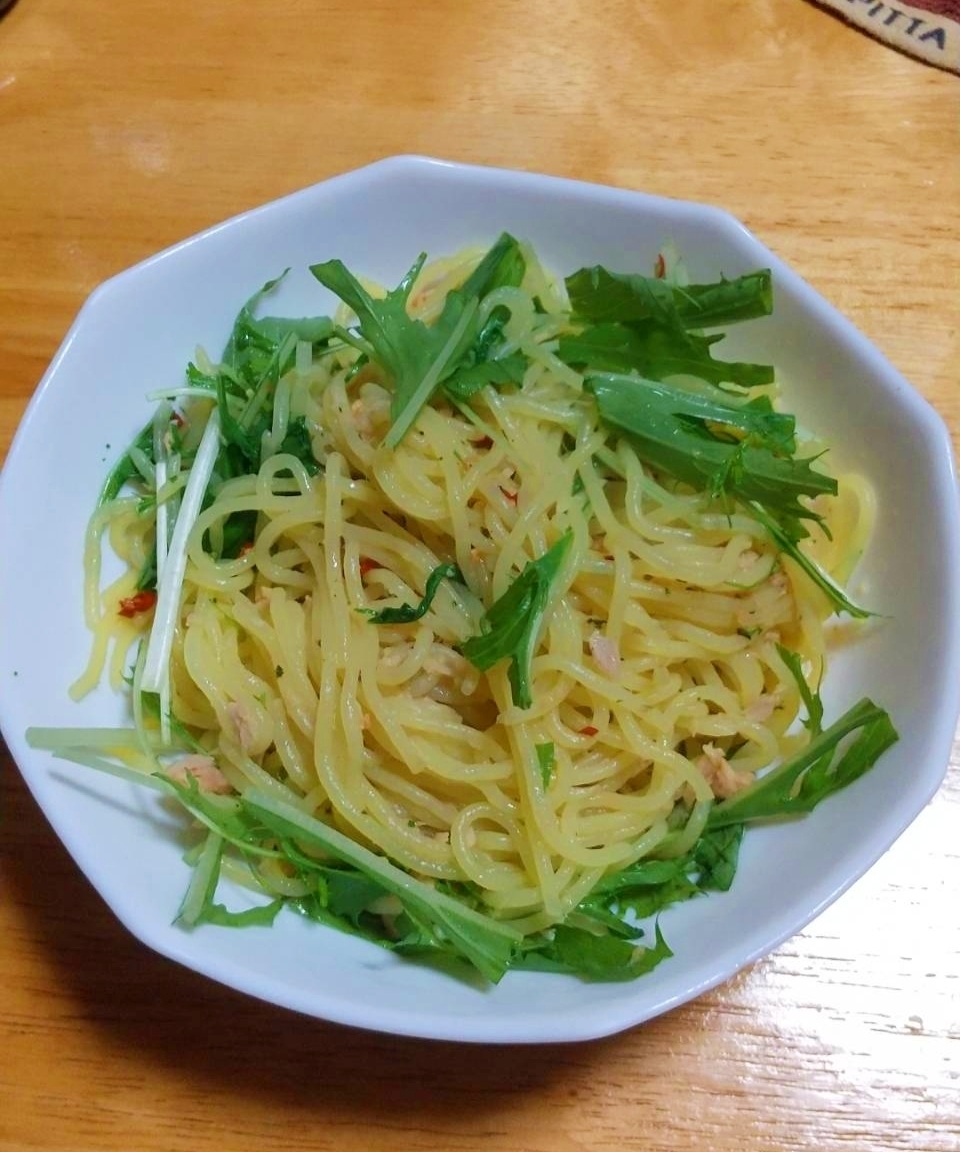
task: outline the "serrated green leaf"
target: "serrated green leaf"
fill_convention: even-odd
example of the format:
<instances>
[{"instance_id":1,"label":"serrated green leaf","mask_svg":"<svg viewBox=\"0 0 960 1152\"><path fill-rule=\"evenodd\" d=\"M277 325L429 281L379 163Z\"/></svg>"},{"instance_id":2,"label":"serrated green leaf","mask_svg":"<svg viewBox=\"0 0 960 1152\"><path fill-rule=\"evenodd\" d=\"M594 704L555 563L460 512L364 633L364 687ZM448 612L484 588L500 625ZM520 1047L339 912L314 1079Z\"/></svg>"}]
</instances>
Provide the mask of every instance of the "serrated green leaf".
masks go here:
<instances>
[{"instance_id":1,"label":"serrated green leaf","mask_svg":"<svg viewBox=\"0 0 960 1152\"><path fill-rule=\"evenodd\" d=\"M780 517L819 519L800 499L838 491L836 480L812 468L813 459L794 459L781 453L793 426L765 405L749 404L739 408L641 378L598 373L586 376L585 387L594 395L602 421L628 435L638 454L649 466L700 491L710 491L718 472L728 469L727 490L744 501L754 501ZM742 444L712 433L709 426L738 431L748 439Z\"/></svg>"},{"instance_id":2,"label":"serrated green leaf","mask_svg":"<svg viewBox=\"0 0 960 1152\"><path fill-rule=\"evenodd\" d=\"M633 326L615 323L590 325L579 333L560 337L556 354L565 363L593 371L623 373L635 372L646 378L659 381L674 375L690 375L713 384L730 383L747 388L767 385L774 381L773 367L768 365L730 362L715 359L709 351L716 339L696 335L681 329L655 327L649 324Z\"/></svg>"},{"instance_id":3,"label":"serrated green leaf","mask_svg":"<svg viewBox=\"0 0 960 1152\"><path fill-rule=\"evenodd\" d=\"M708 828L717 829L731 824L802 815L811 811L826 798L847 786L866 772L886 749L898 740L898 736L888 714L868 699L864 698L818 735L803 749L755 781L751 786L713 807L708 822ZM858 733L844 753L837 758L838 747L844 739L854 733Z\"/></svg>"},{"instance_id":4,"label":"serrated green leaf","mask_svg":"<svg viewBox=\"0 0 960 1152\"><path fill-rule=\"evenodd\" d=\"M530 667L553 586L559 574L572 540L572 532L568 530L541 558L529 562L507 590L486 612L481 622L482 632L461 645L462 654L481 671L485 671L503 659L510 659L509 677L514 705L523 708L531 707Z\"/></svg>"},{"instance_id":5,"label":"serrated green leaf","mask_svg":"<svg viewBox=\"0 0 960 1152\"><path fill-rule=\"evenodd\" d=\"M772 278L769 270L760 270L732 280L682 287L672 285L663 280L639 275L615 273L601 266L582 269L565 279L574 315L598 322L636 323L649 320L668 328L706 328L769 315L772 310Z\"/></svg>"}]
</instances>

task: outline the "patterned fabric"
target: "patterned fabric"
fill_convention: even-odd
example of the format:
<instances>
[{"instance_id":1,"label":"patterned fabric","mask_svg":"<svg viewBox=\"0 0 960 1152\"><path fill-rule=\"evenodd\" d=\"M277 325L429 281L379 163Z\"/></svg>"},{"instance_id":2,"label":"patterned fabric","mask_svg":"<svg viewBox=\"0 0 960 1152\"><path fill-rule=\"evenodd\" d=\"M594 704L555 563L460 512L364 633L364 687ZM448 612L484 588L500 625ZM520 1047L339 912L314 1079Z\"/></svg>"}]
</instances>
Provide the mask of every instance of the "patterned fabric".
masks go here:
<instances>
[{"instance_id":1,"label":"patterned fabric","mask_svg":"<svg viewBox=\"0 0 960 1152\"><path fill-rule=\"evenodd\" d=\"M876 37L922 60L960 74L960 0L913 0L909 3L889 3L878 0L815 0Z\"/></svg>"}]
</instances>

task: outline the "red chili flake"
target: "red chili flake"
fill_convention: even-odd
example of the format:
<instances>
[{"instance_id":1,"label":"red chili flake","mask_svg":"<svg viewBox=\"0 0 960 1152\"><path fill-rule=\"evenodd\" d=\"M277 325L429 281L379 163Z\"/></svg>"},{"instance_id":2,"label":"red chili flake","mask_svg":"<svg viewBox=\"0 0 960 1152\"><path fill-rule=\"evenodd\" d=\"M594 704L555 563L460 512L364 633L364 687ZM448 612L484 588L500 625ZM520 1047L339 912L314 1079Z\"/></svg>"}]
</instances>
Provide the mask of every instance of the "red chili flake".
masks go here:
<instances>
[{"instance_id":1,"label":"red chili flake","mask_svg":"<svg viewBox=\"0 0 960 1152\"><path fill-rule=\"evenodd\" d=\"M175 410L172 412L171 419L172 423L179 429L186 427L186 421L182 414Z\"/></svg>"},{"instance_id":2,"label":"red chili flake","mask_svg":"<svg viewBox=\"0 0 960 1152\"><path fill-rule=\"evenodd\" d=\"M242 557L249 553L253 548L255 544L251 541L246 541L240 548L238 552L238 557Z\"/></svg>"},{"instance_id":3,"label":"red chili flake","mask_svg":"<svg viewBox=\"0 0 960 1152\"><path fill-rule=\"evenodd\" d=\"M364 577L372 571L383 566L377 561L368 557L360 557L359 566L361 577Z\"/></svg>"},{"instance_id":4,"label":"red chili flake","mask_svg":"<svg viewBox=\"0 0 960 1152\"><path fill-rule=\"evenodd\" d=\"M659 252L655 263L654 274L656 278L663 279L666 273L666 269L665 260L663 254Z\"/></svg>"},{"instance_id":5,"label":"red chili flake","mask_svg":"<svg viewBox=\"0 0 960 1152\"><path fill-rule=\"evenodd\" d=\"M493 446L494 440L488 435L484 435L481 437L470 441L471 445L479 449L488 449Z\"/></svg>"},{"instance_id":6,"label":"red chili flake","mask_svg":"<svg viewBox=\"0 0 960 1152\"><path fill-rule=\"evenodd\" d=\"M153 608L157 601L157 593L153 590L142 590L131 597L120 599L118 614L127 618L132 618Z\"/></svg>"},{"instance_id":7,"label":"red chili flake","mask_svg":"<svg viewBox=\"0 0 960 1152\"><path fill-rule=\"evenodd\" d=\"M592 725L587 725L579 730L580 734L590 737L596 736L598 732L598 728Z\"/></svg>"},{"instance_id":8,"label":"red chili flake","mask_svg":"<svg viewBox=\"0 0 960 1152\"><path fill-rule=\"evenodd\" d=\"M506 489L502 486L499 486L499 489L507 501L516 507L518 503L519 496L519 492L512 492Z\"/></svg>"}]
</instances>

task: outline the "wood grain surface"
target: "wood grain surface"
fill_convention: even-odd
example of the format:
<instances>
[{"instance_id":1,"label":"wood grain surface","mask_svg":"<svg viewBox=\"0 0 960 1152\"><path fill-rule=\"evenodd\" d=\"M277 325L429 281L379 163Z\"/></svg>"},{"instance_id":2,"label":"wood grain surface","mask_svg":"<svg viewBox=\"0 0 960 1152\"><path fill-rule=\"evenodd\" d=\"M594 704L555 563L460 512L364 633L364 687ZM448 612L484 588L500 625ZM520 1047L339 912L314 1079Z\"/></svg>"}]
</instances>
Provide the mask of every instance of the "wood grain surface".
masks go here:
<instances>
[{"instance_id":1,"label":"wood grain surface","mask_svg":"<svg viewBox=\"0 0 960 1152\"><path fill-rule=\"evenodd\" d=\"M83 299L103 278L221 218L381 156L407 151L536 170L717 203L731 210L869 334L960 435L960 81L875 43L804 0L419 0L278 0L257 5L215 0L19 0L0 21L0 453L5 453L26 403ZM803 933L714 993L643 1027L599 1043L539 1048L476 1048L399 1040L328 1026L244 998L156 957L123 932L62 849L3 752L0 840L0 1150L92 1150L489 1149L548 1150L958 1150L960 1143L960 755L958 746L943 790L873 871Z\"/></svg>"}]
</instances>

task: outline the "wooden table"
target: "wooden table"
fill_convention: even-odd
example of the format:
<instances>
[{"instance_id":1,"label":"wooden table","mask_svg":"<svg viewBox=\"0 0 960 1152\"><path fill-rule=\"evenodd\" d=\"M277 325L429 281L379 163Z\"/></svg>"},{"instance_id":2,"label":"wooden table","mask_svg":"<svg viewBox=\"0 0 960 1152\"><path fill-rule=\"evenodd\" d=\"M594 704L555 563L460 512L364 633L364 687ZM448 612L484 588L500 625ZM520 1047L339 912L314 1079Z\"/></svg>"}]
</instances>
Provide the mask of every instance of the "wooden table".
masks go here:
<instances>
[{"instance_id":1,"label":"wooden table","mask_svg":"<svg viewBox=\"0 0 960 1152\"><path fill-rule=\"evenodd\" d=\"M195 0L20 0L0 23L0 451L6 451L25 404L85 295L102 279L174 241L243 209L381 156L408 151L537 170L718 203L732 210L868 333L960 434L960 285L960 81L881 47L803 0L557 0L279 1L257 5ZM475 1048L405 1041L328 1026L246 999L152 955L123 932L58 844L4 752L0 837L0 1148L89 1150L470 1149L576 1150L960 1149L960 752L941 793L871 874L797 938L710 995L646 1026L603 1042L541 1049Z\"/></svg>"}]
</instances>

